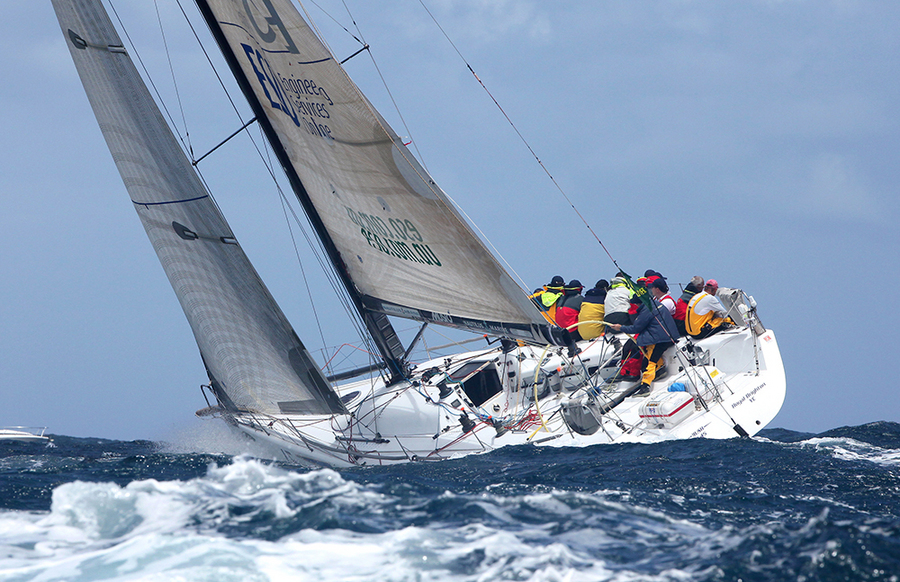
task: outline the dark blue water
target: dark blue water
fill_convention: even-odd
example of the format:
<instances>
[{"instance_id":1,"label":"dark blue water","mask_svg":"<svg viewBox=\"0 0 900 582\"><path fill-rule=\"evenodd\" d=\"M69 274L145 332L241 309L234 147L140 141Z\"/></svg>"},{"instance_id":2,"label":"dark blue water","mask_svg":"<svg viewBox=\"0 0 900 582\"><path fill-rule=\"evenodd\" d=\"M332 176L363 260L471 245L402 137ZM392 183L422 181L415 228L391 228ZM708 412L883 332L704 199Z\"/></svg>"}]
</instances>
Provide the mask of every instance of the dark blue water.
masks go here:
<instances>
[{"instance_id":1,"label":"dark blue water","mask_svg":"<svg viewBox=\"0 0 900 582\"><path fill-rule=\"evenodd\" d=\"M144 441L126 442L56 436L52 445L0 444L0 580L432 580L899 580L900 569L900 424L875 423L813 435L778 429L763 431L757 439L697 440L647 445L601 445L584 448L509 447L489 454L436 463L342 470L310 469L233 455L185 452L182 447Z\"/></svg>"}]
</instances>

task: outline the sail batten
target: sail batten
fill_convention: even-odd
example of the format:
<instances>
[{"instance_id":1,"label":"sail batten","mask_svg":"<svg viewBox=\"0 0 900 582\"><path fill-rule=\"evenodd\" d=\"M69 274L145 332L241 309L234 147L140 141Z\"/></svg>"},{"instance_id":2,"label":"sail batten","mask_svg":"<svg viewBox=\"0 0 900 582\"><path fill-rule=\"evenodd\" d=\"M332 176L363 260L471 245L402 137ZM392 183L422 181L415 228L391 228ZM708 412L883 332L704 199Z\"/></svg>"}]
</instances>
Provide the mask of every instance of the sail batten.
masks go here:
<instances>
[{"instance_id":1,"label":"sail batten","mask_svg":"<svg viewBox=\"0 0 900 582\"><path fill-rule=\"evenodd\" d=\"M279 415L286 408L308 414L331 414L347 412L259 277L173 135L130 58L120 47L120 40L99 0L52 0L77 69L102 132L134 206L190 324L206 368L222 403L234 409Z\"/></svg>"}]
</instances>

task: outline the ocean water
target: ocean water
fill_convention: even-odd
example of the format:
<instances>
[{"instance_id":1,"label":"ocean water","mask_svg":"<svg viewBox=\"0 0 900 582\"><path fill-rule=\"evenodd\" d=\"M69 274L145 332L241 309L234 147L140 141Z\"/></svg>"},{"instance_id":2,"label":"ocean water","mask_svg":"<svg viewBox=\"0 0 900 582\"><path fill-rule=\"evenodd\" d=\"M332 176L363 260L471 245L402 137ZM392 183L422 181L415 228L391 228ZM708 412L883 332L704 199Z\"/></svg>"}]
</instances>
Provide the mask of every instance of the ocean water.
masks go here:
<instances>
[{"instance_id":1,"label":"ocean water","mask_svg":"<svg viewBox=\"0 0 900 582\"><path fill-rule=\"evenodd\" d=\"M900 424L883 422L832 430L818 435L773 429L755 438L720 441L696 440L648 445L603 445L585 448L511 447L490 453L437 463L341 470L302 468L239 453L248 449L220 423L210 423L176 443L128 442L55 436L52 445L0 444L0 581L166 580L239 581L291 580L464 581L486 580L559 581L900 580Z\"/></svg>"}]
</instances>

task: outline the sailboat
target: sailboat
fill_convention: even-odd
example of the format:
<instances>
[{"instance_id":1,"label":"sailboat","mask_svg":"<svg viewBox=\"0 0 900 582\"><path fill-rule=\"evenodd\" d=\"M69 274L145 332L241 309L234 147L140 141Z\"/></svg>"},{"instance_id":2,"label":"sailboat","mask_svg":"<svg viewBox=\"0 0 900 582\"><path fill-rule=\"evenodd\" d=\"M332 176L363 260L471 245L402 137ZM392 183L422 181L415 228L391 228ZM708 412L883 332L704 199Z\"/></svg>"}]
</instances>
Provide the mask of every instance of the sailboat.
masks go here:
<instances>
[{"instance_id":1,"label":"sailboat","mask_svg":"<svg viewBox=\"0 0 900 582\"><path fill-rule=\"evenodd\" d=\"M10 427L0 427L0 442L5 441L32 442L41 442L45 443L50 442L50 437L45 436L46 427L9 426Z\"/></svg>"},{"instance_id":2,"label":"sailboat","mask_svg":"<svg viewBox=\"0 0 900 582\"><path fill-rule=\"evenodd\" d=\"M725 438L754 435L776 416L785 396L785 375L774 332L761 325L754 300L739 289L718 291L736 326L702 340L682 338L664 354L668 375L653 382L649 396L636 396L634 383L617 382L624 336L610 332L571 350L559 329L551 325L352 80L289 0L195 0L318 238L339 284L380 360L374 364L327 377L297 334L267 289L149 93L100 0L52 0L65 38L101 129L136 210L190 324L208 375L209 406L197 414L220 418L250 437L273 447L286 461L339 467L439 460L514 445L570 446L692 438ZM393 325L398 318L430 325L445 326L498 339L486 348L418 363L408 358L416 340L404 346ZM480 290L476 301L467 295L473 285Z\"/></svg>"}]
</instances>

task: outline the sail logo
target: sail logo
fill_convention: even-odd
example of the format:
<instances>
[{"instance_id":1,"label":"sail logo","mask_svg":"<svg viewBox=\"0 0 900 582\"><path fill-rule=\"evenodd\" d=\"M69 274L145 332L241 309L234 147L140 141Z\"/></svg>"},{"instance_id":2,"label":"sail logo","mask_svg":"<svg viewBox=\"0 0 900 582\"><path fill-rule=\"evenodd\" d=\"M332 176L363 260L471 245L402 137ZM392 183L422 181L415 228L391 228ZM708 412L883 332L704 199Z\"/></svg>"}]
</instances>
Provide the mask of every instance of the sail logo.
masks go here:
<instances>
[{"instance_id":1,"label":"sail logo","mask_svg":"<svg viewBox=\"0 0 900 582\"><path fill-rule=\"evenodd\" d=\"M442 263L428 244L424 243L424 238L411 220L390 218L386 221L380 217L356 211L345 206L346 210L351 221L359 227L361 235L365 238L369 246L385 254L408 261L434 266L441 267Z\"/></svg>"},{"instance_id":2,"label":"sail logo","mask_svg":"<svg viewBox=\"0 0 900 582\"><path fill-rule=\"evenodd\" d=\"M261 0L268 12L262 19L266 27L265 31L261 26L259 20L254 14L254 10L250 9L249 0L243 0L243 6L261 41L267 44L271 44L275 42L280 34L284 42L284 49L288 52L296 54L299 52L280 16L274 8L270 0Z\"/></svg>"},{"instance_id":3,"label":"sail logo","mask_svg":"<svg viewBox=\"0 0 900 582\"><path fill-rule=\"evenodd\" d=\"M392 315L409 318L416 319L420 318L421 316L418 310L408 308L384 302L381 305L383 311Z\"/></svg>"},{"instance_id":4,"label":"sail logo","mask_svg":"<svg viewBox=\"0 0 900 582\"><path fill-rule=\"evenodd\" d=\"M241 47L246 55L263 92L271 107L286 114L296 126L305 130L312 135L330 140L334 139L331 128L323 121L330 119L331 115L324 103L310 100L314 97L325 101L330 105L334 105L326 89L307 79L297 79L293 77L284 77L278 73L260 51L242 42Z\"/></svg>"},{"instance_id":5,"label":"sail logo","mask_svg":"<svg viewBox=\"0 0 900 582\"><path fill-rule=\"evenodd\" d=\"M431 312L433 320L442 322L447 323L453 323L453 320L451 316L441 313L435 312Z\"/></svg>"}]
</instances>

